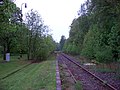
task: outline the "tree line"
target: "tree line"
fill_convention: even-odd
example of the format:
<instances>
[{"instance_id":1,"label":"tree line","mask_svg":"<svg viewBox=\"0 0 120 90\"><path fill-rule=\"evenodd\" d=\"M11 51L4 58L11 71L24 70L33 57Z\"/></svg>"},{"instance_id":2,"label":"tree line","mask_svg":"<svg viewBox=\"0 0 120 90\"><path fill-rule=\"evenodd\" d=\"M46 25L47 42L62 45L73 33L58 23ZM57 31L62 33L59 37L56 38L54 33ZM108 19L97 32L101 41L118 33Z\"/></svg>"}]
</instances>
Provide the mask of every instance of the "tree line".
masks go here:
<instances>
[{"instance_id":1,"label":"tree line","mask_svg":"<svg viewBox=\"0 0 120 90\"><path fill-rule=\"evenodd\" d=\"M80 9L78 12L79 17L74 19L70 27L69 37L65 42L64 46L62 50L67 53L75 54L79 54L88 58L92 59L96 59L97 61L106 63L120 61L120 1L118 0L87 0L86 2L82 4Z\"/></svg>"},{"instance_id":2,"label":"tree line","mask_svg":"<svg viewBox=\"0 0 120 90\"><path fill-rule=\"evenodd\" d=\"M32 9L33 10L28 11L26 15L25 14L25 19L23 22L22 16L23 16L21 11L20 8L17 7L15 3L9 0L0 1L0 51L3 56L3 59L6 60L6 53L19 54L21 59L23 54L27 54L28 59L37 60L45 60L48 56L55 48L55 42L52 37L49 33L50 29L47 25L45 25L42 19L42 18L38 12Z\"/></svg>"}]
</instances>

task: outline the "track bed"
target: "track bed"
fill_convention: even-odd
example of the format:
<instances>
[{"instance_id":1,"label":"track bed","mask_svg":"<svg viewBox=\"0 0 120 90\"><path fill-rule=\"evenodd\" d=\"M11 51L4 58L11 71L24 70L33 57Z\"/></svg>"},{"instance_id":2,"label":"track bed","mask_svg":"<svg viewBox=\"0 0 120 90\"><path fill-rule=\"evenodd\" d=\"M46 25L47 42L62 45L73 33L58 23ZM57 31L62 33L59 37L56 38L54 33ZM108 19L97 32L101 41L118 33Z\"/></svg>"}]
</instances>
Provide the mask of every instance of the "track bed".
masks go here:
<instances>
[{"instance_id":1,"label":"track bed","mask_svg":"<svg viewBox=\"0 0 120 90\"><path fill-rule=\"evenodd\" d=\"M65 54L61 54L57 57L60 57L58 58L59 64L63 63L64 60L64 62L67 66L73 75L76 80L76 81L80 81L82 84L83 90L119 90L120 87L118 86L120 84L118 83L118 85L117 84L114 84L114 85L108 83L107 80L108 79L104 79L106 77L103 75L104 76L100 76L101 74L99 76L99 73L95 74L97 73L89 72L89 70L87 69L84 70L81 65L77 62L71 57ZM79 64L81 66L79 66L75 64ZM116 81L116 83L118 82L119 81ZM103 77L104 77L104 78L101 78ZM94 75L91 75L92 74Z\"/></svg>"}]
</instances>

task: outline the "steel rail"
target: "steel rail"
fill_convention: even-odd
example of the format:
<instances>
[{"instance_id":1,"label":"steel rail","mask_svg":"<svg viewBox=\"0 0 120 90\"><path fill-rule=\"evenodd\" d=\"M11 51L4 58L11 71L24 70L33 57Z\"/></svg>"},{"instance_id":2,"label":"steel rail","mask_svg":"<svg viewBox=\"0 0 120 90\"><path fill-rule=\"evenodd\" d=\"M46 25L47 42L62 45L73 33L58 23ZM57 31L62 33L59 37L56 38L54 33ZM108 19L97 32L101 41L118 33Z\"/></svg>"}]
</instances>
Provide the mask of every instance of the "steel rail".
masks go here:
<instances>
[{"instance_id":1,"label":"steel rail","mask_svg":"<svg viewBox=\"0 0 120 90\"><path fill-rule=\"evenodd\" d=\"M72 73L69 69L65 62L64 63L63 59L61 59L64 65L65 63L66 66L68 71L72 77L75 83L77 82L77 81Z\"/></svg>"},{"instance_id":2,"label":"steel rail","mask_svg":"<svg viewBox=\"0 0 120 90\"><path fill-rule=\"evenodd\" d=\"M109 84L108 83L97 76L86 69L76 62L72 60L63 54L60 55L62 55L70 61L74 63L76 65L81 68L88 73L94 77L107 86L113 90L118 90L116 88Z\"/></svg>"}]
</instances>

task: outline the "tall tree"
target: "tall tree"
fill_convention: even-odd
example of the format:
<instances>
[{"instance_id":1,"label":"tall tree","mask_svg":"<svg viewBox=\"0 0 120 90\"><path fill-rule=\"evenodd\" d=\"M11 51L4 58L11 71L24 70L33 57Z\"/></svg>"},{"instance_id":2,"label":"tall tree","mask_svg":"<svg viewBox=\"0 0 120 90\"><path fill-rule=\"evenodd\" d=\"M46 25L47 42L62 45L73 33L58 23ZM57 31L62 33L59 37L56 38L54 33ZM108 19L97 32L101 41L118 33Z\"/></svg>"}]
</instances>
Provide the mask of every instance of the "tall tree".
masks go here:
<instances>
[{"instance_id":1,"label":"tall tree","mask_svg":"<svg viewBox=\"0 0 120 90\"><path fill-rule=\"evenodd\" d=\"M62 50L66 39L64 35L61 36L60 45L60 50Z\"/></svg>"},{"instance_id":2,"label":"tall tree","mask_svg":"<svg viewBox=\"0 0 120 90\"><path fill-rule=\"evenodd\" d=\"M14 3L8 0L4 0L2 4L1 6L0 4L0 39L1 43L0 43L2 47L3 45L4 51L3 50L4 53L4 59L3 57L4 61L6 59L5 55L7 54L5 53L10 53L11 43L14 37L15 37L16 27L16 23L15 25L12 21L12 17L13 13L15 13L17 10L18 9Z\"/></svg>"},{"instance_id":3,"label":"tall tree","mask_svg":"<svg viewBox=\"0 0 120 90\"><path fill-rule=\"evenodd\" d=\"M39 12L35 11L32 10L28 12L26 16L26 21L27 27L28 27L30 31L28 33L28 59L33 58L34 57L34 53L36 49L36 47L35 46L37 42L37 38L42 36L43 28L43 23L42 19L38 13ZM33 55L32 53L33 51Z\"/></svg>"},{"instance_id":4,"label":"tall tree","mask_svg":"<svg viewBox=\"0 0 120 90\"><path fill-rule=\"evenodd\" d=\"M41 17L37 11L32 10L28 12L26 16L26 24L29 30L27 35L28 37L28 46L27 44L28 50L28 59L42 60L47 58L48 55L54 48L53 44L54 45L53 41L51 37L48 33L49 29L48 26L44 25L43 21Z\"/></svg>"}]
</instances>

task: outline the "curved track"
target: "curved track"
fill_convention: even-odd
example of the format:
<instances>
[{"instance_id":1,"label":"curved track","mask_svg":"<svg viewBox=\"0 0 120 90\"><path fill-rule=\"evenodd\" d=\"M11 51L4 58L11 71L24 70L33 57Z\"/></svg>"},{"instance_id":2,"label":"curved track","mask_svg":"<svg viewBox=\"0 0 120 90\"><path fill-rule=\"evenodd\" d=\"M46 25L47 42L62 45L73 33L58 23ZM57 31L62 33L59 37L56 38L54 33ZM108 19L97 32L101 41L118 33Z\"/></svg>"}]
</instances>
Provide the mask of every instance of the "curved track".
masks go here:
<instances>
[{"instance_id":1,"label":"curved track","mask_svg":"<svg viewBox=\"0 0 120 90\"><path fill-rule=\"evenodd\" d=\"M118 90L116 88L109 84L105 81L100 78L92 73L88 70L84 68L79 64L73 60L65 54L60 54L59 57L60 57L59 62L66 64L67 67L72 75L72 76L75 82L76 81L78 80L81 81L82 85L84 90Z\"/></svg>"}]
</instances>

